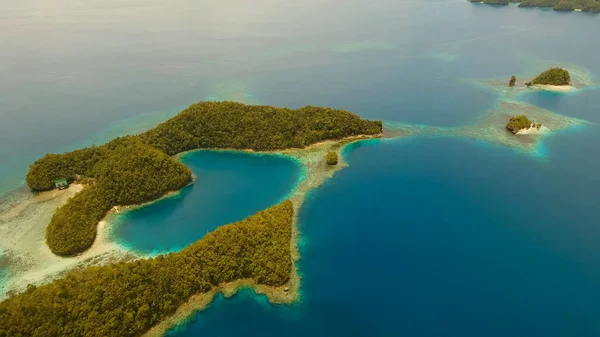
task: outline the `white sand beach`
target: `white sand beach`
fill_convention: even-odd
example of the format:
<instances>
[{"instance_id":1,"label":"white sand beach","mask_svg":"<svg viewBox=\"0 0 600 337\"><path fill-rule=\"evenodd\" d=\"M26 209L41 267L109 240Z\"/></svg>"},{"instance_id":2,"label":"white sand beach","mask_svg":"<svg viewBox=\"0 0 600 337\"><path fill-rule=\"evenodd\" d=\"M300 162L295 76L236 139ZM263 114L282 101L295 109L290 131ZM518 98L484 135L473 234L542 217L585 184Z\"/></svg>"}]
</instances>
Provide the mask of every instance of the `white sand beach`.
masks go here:
<instances>
[{"instance_id":1,"label":"white sand beach","mask_svg":"<svg viewBox=\"0 0 600 337\"><path fill-rule=\"evenodd\" d=\"M569 92L577 90L576 88L570 85L559 86L555 85L533 85L532 88L533 88L546 91L559 92Z\"/></svg>"},{"instance_id":2,"label":"white sand beach","mask_svg":"<svg viewBox=\"0 0 600 337\"><path fill-rule=\"evenodd\" d=\"M517 132L516 135L523 135L538 134L542 134L546 133L550 131L550 129L545 126L542 125L539 129L535 126L533 124L530 128L526 129L522 129Z\"/></svg>"}]
</instances>

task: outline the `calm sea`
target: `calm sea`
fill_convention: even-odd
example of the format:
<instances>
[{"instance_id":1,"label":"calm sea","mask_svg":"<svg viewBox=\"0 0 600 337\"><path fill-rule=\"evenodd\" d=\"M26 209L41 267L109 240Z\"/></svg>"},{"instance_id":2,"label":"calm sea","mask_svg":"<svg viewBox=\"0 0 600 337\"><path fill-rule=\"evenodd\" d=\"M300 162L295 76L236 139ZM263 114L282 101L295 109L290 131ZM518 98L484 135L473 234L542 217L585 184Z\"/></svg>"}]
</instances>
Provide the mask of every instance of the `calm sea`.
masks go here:
<instances>
[{"instance_id":1,"label":"calm sea","mask_svg":"<svg viewBox=\"0 0 600 337\"><path fill-rule=\"evenodd\" d=\"M45 153L69 150L148 128L198 99L226 99L282 106L324 105L351 110L364 117L441 126L461 125L481 115L498 98L467 83L466 79L531 74L553 65L574 65L600 75L599 17L583 13L558 13L548 10L484 6L459 0L421 1L311 0L299 2L274 1L100 0L6 1L0 5L0 195L21 187L28 164ZM543 158L480 142L448 138L420 138L358 144L345 152L351 166L311 193L300 212L302 301L294 306L275 306L247 291L227 300L219 297L209 309L198 314L189 324L170 334L177 336L474 336L600 336L600 289L599 154L600 91L594 88L574 94L532 93L520 98L539 107L594 122L586 127L557 134L543 140ZM139 211L133 224L144 224L148 217L166 218L164 224L179 229L166 246L148 235L148 227L131 225L129 235L123 231L120 240L143 251L172 249L186 243L190 232L202 233L284 198L301 174L297 165L274 157L265 166L244 155L207 160L190 158L190 164L200 178L192 191L183 190L183 196ZM201 201L213 198L220 174L248 180L226 186L236 193L257 193L251 207L246 199L214 195L210 210L216 214L237 210L233 217L209 217L216 222L192 222L208 209ZM216 175L201 187L203 171ZM149 229L156 230L161 223L152 222Z\"/></svg>"}]
</instances>

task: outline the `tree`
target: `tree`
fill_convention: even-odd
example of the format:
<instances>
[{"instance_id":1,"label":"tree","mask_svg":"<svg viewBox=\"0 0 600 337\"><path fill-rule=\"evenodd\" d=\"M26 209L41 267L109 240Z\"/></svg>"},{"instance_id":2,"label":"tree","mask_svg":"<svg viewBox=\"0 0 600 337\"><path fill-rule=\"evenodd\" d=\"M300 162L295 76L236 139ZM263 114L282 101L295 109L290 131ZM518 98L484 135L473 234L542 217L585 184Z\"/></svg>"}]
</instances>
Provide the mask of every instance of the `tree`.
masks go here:
<instances>
[{"instance_id":1,"label":"tree","mask_svg":"<svg viewBox=\"0 0 600 337\"><path fill-rule=\"evenodd\" d=\"M327 165L332 165L330 166L337 165L338 161L338 156L336 152L332 151L326 154L326 161Z\"/></svg>"},{"instance_id":2,"label":"tree","mask_svg":"<svg viewBox=\"0 0 600 337\"><path fill-rule=\"evenodd\" d=\"M507 129L514 134L517 134L518 131L529 128L533 125L536 125L524 115L521 115L517 116L511 117L509 121L506 126ZM541 127L541 124L538 125Z\"/></svg>"}]
</instances>

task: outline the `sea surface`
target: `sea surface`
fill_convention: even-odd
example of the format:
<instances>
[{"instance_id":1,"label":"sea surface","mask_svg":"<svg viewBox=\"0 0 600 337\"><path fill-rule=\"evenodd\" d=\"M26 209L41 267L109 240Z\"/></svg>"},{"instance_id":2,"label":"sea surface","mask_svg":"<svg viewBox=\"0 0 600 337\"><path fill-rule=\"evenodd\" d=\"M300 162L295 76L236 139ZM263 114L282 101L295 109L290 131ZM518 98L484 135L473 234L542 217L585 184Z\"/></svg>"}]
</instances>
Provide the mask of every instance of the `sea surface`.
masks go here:
<instances>
[{"instance_id":1,"label":"sea surface","mask_svg":"<svg viewBox=\"0 0 600 337\"><path fill-rule=\"evenodd\" d=\"M468 79L527 77L555 65L581 67L598 83L600 72L599 16L585 13L559 13L549 10L489 6L458 0L421 1L309 0L300 2L223 0L219 1L99 0L7 1L0 5L0 196L22 188L27 166L45 153L66 151L148 129L199 99L227 100L292 107L322 105L347 109L367 118L435 126L458 126L472 121L494 105L498 97L471 84ZM478 141L444 137L412 138L357 143L344 150L350 166L310 193L300 212L302 300L293 306L272 305L249 290L228 299L219 296L208 309L195 315L189 322L170 332L171 336L382 336L529 337L600 336L600 229L598 196L600 188L600 91L597 85L575 93L530 92L517 99L562 114L586 120L592 123L544 137L540 152L530 153ZM126 247L145 252L174 251L215 228L279 201L291 192L302 173L299 167L286 159L198 151L184 160L198 176L196 183L178 195L128 214L116 227L115 238Z\"/></svg>"},{"instance_id":2,"label":"sea surface","mask_svg":"<svg viewBox=\"0 0 600 337\"><path fill-rule=\"evenodd\" d=\"M506 148L447 138L434 138L362 143L347 150L349 167L312 194L302 208L300 226L304 239L301 247L302 301L294 306L272 306L248 291L229 299L218 297L209 309L197 315L190 325L174 330L171 336L394 336L598 336L600 332L597 314L600 310L600 255L597 202L600 162L587 154L600 140L600 129L596 128L578 133L564 133L545 144L553 149L547 160L538 160Z\"/></svg>"}]
</instances>

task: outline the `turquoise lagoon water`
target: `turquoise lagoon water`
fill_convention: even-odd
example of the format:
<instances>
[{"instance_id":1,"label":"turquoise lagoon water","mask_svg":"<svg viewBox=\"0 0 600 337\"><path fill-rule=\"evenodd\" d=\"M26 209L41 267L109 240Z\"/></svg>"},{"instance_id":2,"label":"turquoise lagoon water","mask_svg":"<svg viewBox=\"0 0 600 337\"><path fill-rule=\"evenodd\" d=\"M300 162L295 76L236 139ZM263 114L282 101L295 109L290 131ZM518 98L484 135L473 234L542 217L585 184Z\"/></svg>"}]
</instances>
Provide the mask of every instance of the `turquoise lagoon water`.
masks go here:
<instances>
[{"instance_id":1,"label":"turquoise lagoon water","mask_svg":"<svg viewBox=\"0 0 600 337\"><path fill-rule=\"evenodd\" d=\"M468 83L467 79L507 77L537 72L553 65L570 64L586 68L597 81L600 73L598 34L600 18L594 15L479 5L457 0L411 1L280 2L271 0L206 2L138 0L87 1L62 0L42 3L11 1L0 3L0 77L0 195L20 187L28 164L47 152L59 152L140 130L171 116L182 107L200 99L229 99L283 106L324 105L347 109L366 117L415 124L456 127L477 118L501 98ZM600 121L598 88L572 94L528 93L517 98L561 114L589 120L592 124L544 138L542 157L477 141L437 137L359 143L346 151L350 166L310 194L300 213L302 300L293 306L274 306L248 290L230 299L218 297L210 307L170 334L177 336L391 336L600 336L600 233L598 214ZM123 244L147 252L172 250L203 236L208 230L277 201L288 193L300 173L296 165L269 158L263 167L252 156L225 156L217 159L187 158L200 179L178 196L128 214L116 233ZM220 196L219 179L226 179L225 187L257 199ZM271 168L279 168L282 182L271 182ZM203 180L202 170L216 176Z\"/></svg>"},{"instance_id":2,"label":"turquoise lagoon water","mask_svg":"<svg viewBox=\"0 0 600 337\"><path fill-rule=\"evenodd\" d=\"M136 251L153 254L179 250L190 244L221 225L241 220L248 216L284 200L303 176L302 167L295 161L283 156L220 151L196 151L188 153L182 158L182 162L191 168L197 178L193 185L183 188L178 195L163 199L149 206L126 212L116 220L112 234L119 243Z\"/></svg>"}]
</instances>

